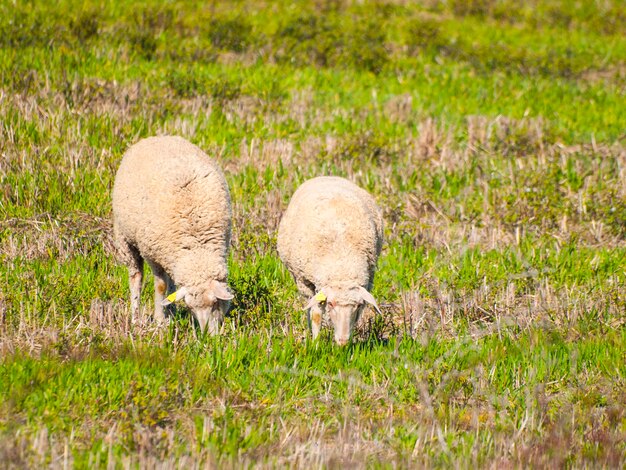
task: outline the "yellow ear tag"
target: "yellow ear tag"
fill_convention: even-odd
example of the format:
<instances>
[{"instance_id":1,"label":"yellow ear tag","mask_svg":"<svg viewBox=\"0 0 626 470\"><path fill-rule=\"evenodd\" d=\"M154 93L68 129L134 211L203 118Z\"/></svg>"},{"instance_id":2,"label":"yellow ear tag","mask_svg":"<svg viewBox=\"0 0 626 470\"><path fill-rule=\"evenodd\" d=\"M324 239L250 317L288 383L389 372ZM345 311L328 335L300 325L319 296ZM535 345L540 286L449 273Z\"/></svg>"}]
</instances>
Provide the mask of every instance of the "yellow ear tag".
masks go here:
<instances>
[{"instance_id":1,"label":"yellow ear tag","mask_svg":"<svg viewBox=\"0 0 626 470\"><path fill-rule=\"evenodd\" d=\"M173 302L176 300L177 292L174 292L166 297L168 301Z\"/></svg>"},{"instance_id":2,"label":"yellow ear tag","mask_svg":"<svg viewBox=\"0 0 626 470\"><path fill-rule=\"evenodd\" d=\"M321 292L318 292L314 297L315 300L319 302L325 302L327 299L326 295Z\"/></svg>"}]
</instances>

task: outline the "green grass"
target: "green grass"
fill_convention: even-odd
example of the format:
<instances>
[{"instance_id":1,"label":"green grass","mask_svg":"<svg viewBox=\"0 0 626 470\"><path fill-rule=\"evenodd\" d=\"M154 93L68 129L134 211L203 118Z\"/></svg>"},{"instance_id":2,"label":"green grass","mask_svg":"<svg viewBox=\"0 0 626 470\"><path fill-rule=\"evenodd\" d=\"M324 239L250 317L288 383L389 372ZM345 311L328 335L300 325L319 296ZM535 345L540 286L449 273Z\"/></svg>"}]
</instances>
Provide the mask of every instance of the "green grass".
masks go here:
<instances>
[{"instance_id":1,"label":"green grass","mask_svg":"<svg viewBox=\"0 0 626 470\"><path fill-rule=\"evenodd\" d=\"M359 466L526 466L621 467L626 463L625 332L626 193L624 187L626 108L626 40L622 32L626 10L620 1L599 2L482 0L414 3L373 1L267 2L112 1L104 3L67 1L0 4L0 458L8 467L73 465L80 468L196 465L328 467ZM233 201L234 221L229 283L236 295L222 338L202 337L184 308L165 329L150 324L152 279L146 279L142 317L130 321L125 268L116 263L112 246L110 190L123 151L142 137L163 133L183 135L216 158L224 169ZM305 180L323 173L348 177L372 193L384 211L386 239L373 291L383 310L382 319L367 315L350 346L336 347L328 330L312 343L295 285L276 255L276 227L293 191Z\"/></svg>"},{"instance_id":2,"label":"green grass","mask_svg":"<svg viewBox=\"0 0 626 470\"><path fill-rule=\"evenodd\" d=\"M71 434L77 442L91 442L76 457L106 452L106 446L93 435L105 434L113 422L121 434L117 452L141 450L134 433L146 432L152 435L157 456L163 446L175 455L200 455L203 448L227 458L270 452L273 445L269 430L279 423L300 432L319 420L332 432L367 421L381 424L364 429L363 439L384 441L385 455L408 456L425 432L414 420L417 415L448 429L446 445L431 439L421 444L424 458L443 464L465 457L476 436L466 436L492 424L497 435L517 430L525 416L547 420L560 419L564 413L577 418L589 408L617 411L624 404L618 388L624 385L624 365L617 350L625 339L618 332L596 332L575 343L567 341L558 333L539 331L531 333L488 336L471 343L454 340L433 340L424 346L408 340L392 340L388 345L370 341L342 349L286 337L273 338L269 348L267 336L238 333L189 345L181 352L167 345L138 349L110 350L102 345L81 359L45 355L36 359L19 355L3 367L4 385L1 397L16 419L34 427L46 425L51 433ZM202 427L208 418L212 427L188 442L189 428ZM619 413L607 422L608 426L619 426ZM174 442L167 442L166 429L174 429ZM426 397L436 402L431 410L423 401ZM614 388L602 377L613 376ZM76 425L86 420L92 424L87 427ZM478 463L486 463L485 456L478 456ZM579 431L573 423L572 434ZM7 431L16 429L9 423ZM597 452L610 453L608 448Z\"/></svg>"}]
</instances>

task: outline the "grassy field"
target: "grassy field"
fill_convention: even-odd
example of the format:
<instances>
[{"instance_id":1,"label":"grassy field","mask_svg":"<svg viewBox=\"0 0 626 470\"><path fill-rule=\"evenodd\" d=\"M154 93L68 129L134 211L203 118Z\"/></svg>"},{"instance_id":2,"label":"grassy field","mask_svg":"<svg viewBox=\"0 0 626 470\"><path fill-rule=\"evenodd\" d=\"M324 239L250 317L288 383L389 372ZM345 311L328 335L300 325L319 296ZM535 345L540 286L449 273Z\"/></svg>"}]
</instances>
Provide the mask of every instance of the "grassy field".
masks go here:
<instances>
[{"instance_id":1,"label":"grassy field","mask_svg":"<svg viewBox=\"0 0 626 470\"><path fill-rule=\"evenodd\" d=\"M342 467L624 467L626 461L626 7L622 1L531 0L371 1L104 1L0 2L0 460L8 467L74 466L78 468L247 466ZM215 157L224 168L233 199L234 225L229 282L236 296L221 338L201 337L185 310L163 329L151 324L152 282L147 278L141 318L130 319L126 269L116 263L112 247L110 190L123 151L140 138L156 134L181 134ZM384 315L367 314L350 346L336 347L328 331L312 343L294 283L277 257L274 233L294 188L310 177L324 174L344 175L371 192L384 210L386 240L373 290Z\"/></svg>"}]
</instances>

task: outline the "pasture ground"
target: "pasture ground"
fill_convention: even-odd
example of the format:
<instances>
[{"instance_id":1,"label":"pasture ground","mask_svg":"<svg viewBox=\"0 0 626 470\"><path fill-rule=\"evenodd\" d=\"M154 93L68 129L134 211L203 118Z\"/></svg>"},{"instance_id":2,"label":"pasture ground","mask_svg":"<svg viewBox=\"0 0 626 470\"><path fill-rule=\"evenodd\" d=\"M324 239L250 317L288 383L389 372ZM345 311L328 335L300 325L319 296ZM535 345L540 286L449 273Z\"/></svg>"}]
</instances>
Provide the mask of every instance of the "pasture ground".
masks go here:
<instances>
[{"instance_id":1,"label":"pasture ground","mask_svg":"<svg viewBox=\"0 0 626 470\"><path fill-rule=\"evenodd\" d=\"M0 459L7 467L83 467L325 466L622 467L626 464L626 96L626 6L618 0L596 2L485 0L370 1L113 1L103 2L1 2L0 6ZM181 134L220 160L230 185L235 213L230 283L237 296L221 338L200 337L185 310L160 330L150 322L151 278L147 278L142 318L129 318L126 271L115 262L111 241L110 190L123 150L143 136ZM295 286L276 256L274 232L291 194L305 179L322 174L345 175L371 192L384 210L387 237L373 291L385 316L364 318L352 346L337 348L328 334L311 343Z\"/></svg>"}]
</instances>

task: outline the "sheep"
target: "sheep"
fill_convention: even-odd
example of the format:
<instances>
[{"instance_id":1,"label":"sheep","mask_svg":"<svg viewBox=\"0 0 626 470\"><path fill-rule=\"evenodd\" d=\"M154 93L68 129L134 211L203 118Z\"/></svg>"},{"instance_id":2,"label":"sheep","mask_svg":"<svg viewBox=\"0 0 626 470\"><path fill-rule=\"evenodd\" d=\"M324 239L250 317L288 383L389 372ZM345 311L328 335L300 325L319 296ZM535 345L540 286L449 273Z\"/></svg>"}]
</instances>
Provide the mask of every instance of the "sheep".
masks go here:
<instances>
[{"instance_id":1,"label":"sheep","mask_svg":"<svg viewBox=\"0 0 626 470\"><path fill-rule=\"evenodd\" d=\"M124 155L116 175L112 195L113 225L115 242L120 260L128 267L132 316L138 317L144 260L149 264L154 275L155 305L154 318L158 323L166 320L164 307L177 300L184 301L196 317L202 332L207 331L212 335L218 333L233 296L227 286L227 259L230 242L232 213L229 190L222 171L214 161L199 148L181 137L171 136L158 136L144 139L131 146Z\"/></svg>"},{"instance_id":2,"label":"sheep","mask_svg":"<svg viewBox=\"0 0 626 470\"><path fill-rule=\"evenodd\" d=\"M308 298L305 308L308 312L308 320L314 340L318 336L322 323L322 318L329 316L334 329L334 339L340 345L344 345L350 340L353 328L360 316L366 302L380 312L377 303L370 292L378 258L383 244L383 224L382 213L369 193L344 178L329 176L323 176L308 180L296 190L280 222L277 237L277 245L279 256L292 275L301 294Z\"/></svg>"}]
</instances>

